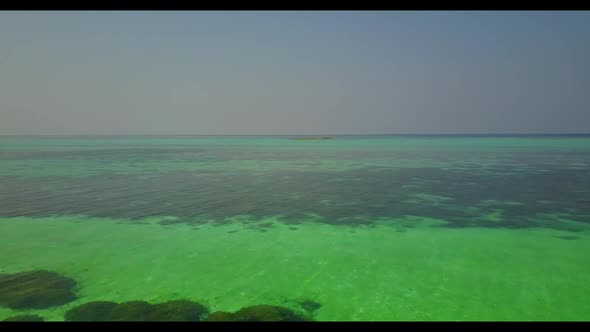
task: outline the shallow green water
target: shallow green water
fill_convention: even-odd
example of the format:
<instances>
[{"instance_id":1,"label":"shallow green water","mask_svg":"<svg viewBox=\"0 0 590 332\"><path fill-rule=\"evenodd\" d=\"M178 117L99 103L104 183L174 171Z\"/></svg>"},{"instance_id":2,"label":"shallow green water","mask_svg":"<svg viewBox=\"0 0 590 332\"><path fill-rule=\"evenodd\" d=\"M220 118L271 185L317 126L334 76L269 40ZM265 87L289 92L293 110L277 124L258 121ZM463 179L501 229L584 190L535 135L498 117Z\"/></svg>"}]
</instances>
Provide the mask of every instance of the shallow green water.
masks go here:
<instances>
[{"instance_id":1,"label":"shallow green water","mask_svg":"<svg viewBox=\"0 0 590 332\"><path fill-rule=\"evenodd\" d=\"M590 320L590 141L590 136L457 137L437 136L345 136L323 141L301 141L278 137L220 137L0 138L0 274L39 269L51 270L77 280L76 301L42 310L15 310L0 307L0 319L23 313L37 313L49 320L63 320L64 311L83 303L96 300L157 302L183 298L205 303L211 310L233 311L254 304L276 304L300 310L299 302L306 298L322 304L313 317L320 320Z\"/></svg>"}]
</instances>

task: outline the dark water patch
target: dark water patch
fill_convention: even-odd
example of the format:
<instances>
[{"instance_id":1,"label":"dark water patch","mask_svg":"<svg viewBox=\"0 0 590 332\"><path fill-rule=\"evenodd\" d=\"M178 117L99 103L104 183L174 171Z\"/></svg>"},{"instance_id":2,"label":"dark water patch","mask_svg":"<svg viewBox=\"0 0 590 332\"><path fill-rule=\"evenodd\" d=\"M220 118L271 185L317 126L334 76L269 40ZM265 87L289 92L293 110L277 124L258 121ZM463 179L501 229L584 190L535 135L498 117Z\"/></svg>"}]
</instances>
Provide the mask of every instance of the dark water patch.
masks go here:
<instances>
[{"instance_id":1,"label":"dark water patch","mask_svg":"<svg viewBox=\"0 0 590 332\"><path fill-rule=\"evenodd\" d=\"M274 224L273 222L261 222L263 223L258 223L254 226L257 228L261 228L266 229L271 228L275 225Z\"/></svg>"},{"instance_id":2,"label":"dark water patch","mask_svg":"<svg viewBox=\"0 0 590 332\"><path fill-rule=\"evenodd\" d=\"M135 146L131 147L118 147L110 146L107 148L101 148L85 149L81 147L75 149L59 150L20 150L2 151L1 160L47 161L48 160L72 160L91 161L105 165L110 165L113 161L122 162L140 163L154 161L186 161L198 159L203 160L211 159L211 157L220 156L219 151L211 147L195 147L185 148L177 146L173 148L168 148L154 147L148 148Z\"/></svg>"},{"instance_id":3,"label":"dark water patch","mask_svg":"<svg viewBox=\"0 0 590 332\"><path fill-rule=\"evenodd\" d=\"M71 309L66 312L64 317L66 321L198 321L208 313L208 309L203 305L195 302L184 300L174 300L161 303L153 304L143 301L131 301L120 303L105 301L98 301L86 303Z\"/></svg>"},{"instance_id":4,"label":"dark water patch","mask_svg":"<svg viewBox=\"0 0 590 332\"><path fill-rule=\"evenodd\" d=\"M302 223L302 221L297 219L285 219L284 221L282 220L285 224L290 225L301 225Z\"/></svg>"},{"instance_id":5,"label":"dark water patch","mask_svg":"<svg viewBox=\"0 0 590 332\"><path fill-rule=\"evenodd\" d=\"M41 270L30 271L11 274L0 274L0 306L15 309L42 309L65 304L76 299L76 295L71 290L77 285L74 280L51 271Z\"/></svg>"},{"instance_id":6,"label":"dark water patch","mask_svg":"<svg viewBox=\"0 0 590 332\"><path fill-rule=\"evenodd\" d=\"M210 223L210 220L205 219L198 217L194 217L192 218L184 218L182 219L183 223L185 223L194 227L199 227Z\"/></svg>"},{"instance_id":7,"label":"dark water patch","mask_svg":"<svg viewBox=\"0 0 590 332\"><path fill-rule=\"evenodd\" d=\"M169 225L182 224L187 223L183 220L177 219L179 220L162 220L158 222L158 224L163 225Z\"/></svg>"},{"instance_id":8,"label":"dark water patch","mask_svg":"<svg viewBox=\"0 0 590 332\"><path fill-rule=\"evenodd\" d=\"M223 218L219 219L214 219L212 223L213 226L222 226L227 225L232 223L232 220L230 220L227 218Z\"/></svg>"},{"instance_id":9,"label":"dark water patch","mask_svg":"<svg viewBox=\"0 0 590 332\"><path fill-rule=\"evenodd\" d=\"M13 316L3 320L3 322L40 322L44 321L43 317L42 317L38 315L16 315L18 316Z\"/></svg>"},{"instance_id":10,"label":"dark water patch","mask_svg":"<svg viewBox=\"0 0 590 332\"><path fill-rule=\"evenodd\" d=\"M146 217L175 216L184 224L199 225L212 221L212 225L222 225L233 222L231 218L238 215L249 215L252 223L270 216L281 216L280 221L288 225L296 225L304 221L355 227L359 225L371 226L378 224L378 218L399 218L410 214L445 220L448 227L528 228L541 227L557 229L562 222L535 220L536 213L552 214L563 211L570 211L572 220L590 224L590 192L584 189L590 187L590 174L583 170L566 170L556 166L543 174L527 173L511 174L512 164L525 164L532 169L547 156L530 156L507 155L507 166L495 170L500 174L490 174L482 170L472 171L445 170L438 168L408 168L404 169L370 168L337 172L340 181L329 181L335 173L315 170L303 172L289 171L269 171L259 178L246 171L208 171L206 176L198 176L202 171L179 171L163 173L152 173L149 178L137 175L112 174L91 176L83 178L55 177L22 178L0 177L0 217L26 216L35 217L54 215L83 215L94 217L131 220L138 223ZM502 210L502 220L493 221L479 220L485 214L493 213L496 208ZM446 196L449 200L429 200L416 195ZM488 206L480 204L491 199L500 203ZM326 152L336 159L338 152ZM264 158L275 158L270 154L264 154ZM316 217L310 218L308 212L314 212ZM590 156L579 156L575 158L590 158ZM244 152L235 152L245 157ZM442 160L450 157L441 155ZM292 193L298 193L295 200Z\"/></svg>"}]
</instances>

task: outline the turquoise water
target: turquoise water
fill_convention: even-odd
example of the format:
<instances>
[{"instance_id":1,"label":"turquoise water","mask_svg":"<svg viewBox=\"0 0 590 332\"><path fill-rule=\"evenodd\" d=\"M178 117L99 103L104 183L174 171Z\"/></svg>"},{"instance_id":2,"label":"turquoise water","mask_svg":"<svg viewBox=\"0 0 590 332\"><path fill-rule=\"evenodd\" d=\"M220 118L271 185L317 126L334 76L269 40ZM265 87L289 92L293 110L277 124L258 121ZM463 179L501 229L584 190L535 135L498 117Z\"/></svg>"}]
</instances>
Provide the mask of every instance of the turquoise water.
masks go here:
<instances>
[{"instance_id":1,"label":"turquoise water","mask_svg":"<svg viewBox=\"0 0 590 332\"><path fill-rule=\"evenodd\" d=\"M291 137L131 137L124 137L1 137L0 147L0 274L42 269L52 271L76 280L74 301L42 309L17 309L0 306L0 319L20 314L38 314L46 320L63 320L66 311L81 304L99 300L120 302L138 300L154 303L182 298L204 304L212 311L233 311L256 304L280 305L302 313L301 301L310 300L321 305L310 314L314 320L590 320L590 164L590 136L336 136L331 140L292 141Z\"/></svg>"}]
</instances>

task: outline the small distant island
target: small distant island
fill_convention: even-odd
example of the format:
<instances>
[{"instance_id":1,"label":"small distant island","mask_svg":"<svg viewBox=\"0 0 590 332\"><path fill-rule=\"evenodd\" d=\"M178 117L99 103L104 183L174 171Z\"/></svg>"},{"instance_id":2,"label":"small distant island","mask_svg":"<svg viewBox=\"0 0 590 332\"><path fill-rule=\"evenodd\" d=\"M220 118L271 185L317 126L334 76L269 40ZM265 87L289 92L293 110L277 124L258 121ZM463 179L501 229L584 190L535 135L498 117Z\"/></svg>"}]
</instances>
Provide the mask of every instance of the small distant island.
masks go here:
<instances>
[{"instance_id":1,"label":"small distant island","mask_svg":"<svg viewBox=\"0 0 590 332\"><path fill-rule=\"evenodd\" d=\"M320 140L333 139L333 137L304 137L302 138L292 138L290 139L299 140Z\"/></svg>"}]
</instances>

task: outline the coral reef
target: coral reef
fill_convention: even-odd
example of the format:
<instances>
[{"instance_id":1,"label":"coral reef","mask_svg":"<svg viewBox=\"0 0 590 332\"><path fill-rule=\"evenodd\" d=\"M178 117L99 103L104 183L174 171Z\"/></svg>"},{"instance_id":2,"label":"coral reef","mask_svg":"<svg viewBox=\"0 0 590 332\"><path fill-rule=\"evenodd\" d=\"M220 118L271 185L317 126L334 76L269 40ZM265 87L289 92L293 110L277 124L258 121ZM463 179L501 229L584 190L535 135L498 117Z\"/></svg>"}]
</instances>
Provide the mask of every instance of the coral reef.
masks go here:
<instances>
[{"instance_id":1,"label":"coral reef","mask_svg":"<svg viewBox=\"0 0 590 332\"><path fill-rule=\"evenodd\" d=\"M582 238L579 236L569 235L565 235L563 236L556 236L554 237L562 239L565 240L577 240Z\"/></svg>"},{"instance_id":2,"label":"coral reef","mask_svg":"<svg viewBox=\"0 0 590 332\"><path fill-rule=\"evenodd\" d=\"M106 321L110 318L110 314L117 305L117 303L108 301L95 301L93 302L88 302L76 307L69 310L65 313L65 321Z\"/></svg>"},{"instance_id":3,"label":"coral reef","mask_svg":"<svg viewBox=\"0 0 590 332\"><path fill-rule=\"evenodd\" d=\"M319 309L321 306L321 304L312 300L306 299L301 301L300 300L299 304L304 310L310 313L312 313Z\"/></svg>"},{"instance_id":4,"label":"coral reef","mask_svg":"<svg viewBox=\"0 0 590 332\"><path fill-rule=\"evenodd\" d=\"M245 307L233 313L221 312L214 312L205 319L205 321L306 321L310 319L296 313L288 308L278 306L266 305L255 305L253 306Z\"/></svg>"},{"instance_id":5,"label":"coral reef","mask_svg":"<svg viewBox=\"0 0 590 332\"><path fill-rule=\"evenodd\" d=\"M54 272L43 270L35 270L11 274L0 274L0 306L7 307L13 309L41 309L61 305L74 300L77 296L71 291L77 283L72 279L65 277Z\"/></svg>"},{"instance_id":6,"label":"coral reef","mask_svg":"<svg viewBox=\"0 0 590 332\"><path fill-rule=\"evenodd\" d=\"M202 317L208 313L208 309L203 305L195 302L184 300L176 300L155 304L151 304L144 301L129 301L118 304L113 302L99 301L89 302L68 310L65 314L65 321L199 321Z\"/></svg>"},{"instance_id":7,"label":"coral reef","mask_svg":"<svg viewBox=\"0 0 590 332\"><path fill-rule=\"evenodd\" d=\"M3 320L3 322L40 322L45 320L40 316L38 315L16 315L18 316L13 316Z\"/></svg>"},{"instance_id":8,"label":"coral reef","mask_svg":"<svg viewBox=\"0 0 590 332\"><path fill-rule=\"evenodd\" d=\"M107 320L112 321L147 321L151 312L152 306L150 303L143 301L130 301L121 303L114 307L109 316Z\"/></svg>"},{"instance_id":9,"label":"coral reef","mask_svg":"<svg viewBox=\"0 0 590 332\"><path fill-rule=\"evenodd\" d=\"M204 321L232 321L233 319L233 314L228 312L221 311L217 311L210 314Z\"/></svg>"},{"instance_id":10,"label":"coral reef","mask_svg":"<svg viewBox=\"0 0 590 332\"><path fill-rule=\"evenodd\" d=\"M153 305L147 319L153 321L192 321L199 320L200 318L208 313L208 309L203 305L198 303L185 300L176 300L172 301L169 301Z\"/></svg>"}]
</instances>

